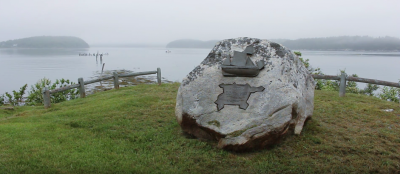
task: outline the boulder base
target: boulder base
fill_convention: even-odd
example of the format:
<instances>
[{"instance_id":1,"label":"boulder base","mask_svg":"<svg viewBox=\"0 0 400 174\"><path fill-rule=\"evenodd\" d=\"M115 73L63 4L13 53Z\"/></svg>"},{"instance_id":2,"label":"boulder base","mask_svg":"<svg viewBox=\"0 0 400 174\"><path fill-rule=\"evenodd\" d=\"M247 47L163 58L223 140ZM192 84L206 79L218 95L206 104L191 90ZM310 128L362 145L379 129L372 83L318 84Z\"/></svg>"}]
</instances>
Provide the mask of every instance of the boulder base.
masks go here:
<instances>
[{"instance_id":1,"label":"boulder base","mask_svg":"<svg viewBox=\"0 0 400 174\"><path fill-rule=\"evenodd\" d=\"M314 100L314 80L303 64L292 52L281 45L270 41L251 38L226 39L217 43L202 63L189 73L183 81L178 91L176 103L176 117L183 131L193 135L200 139L218 140L218 147L233 150L247 150L262 147L273 144L286 133L294 130L294 134L300 134L305 121L312 116ZM256 65L257 72L256 76L248 77L230 73L245 72L240 69L248 65ZM230 67L226 62L238 57L244 60L245 66ZM223 73L221 66L230 69L228 73Z\"/></svg>"}]
</instances>

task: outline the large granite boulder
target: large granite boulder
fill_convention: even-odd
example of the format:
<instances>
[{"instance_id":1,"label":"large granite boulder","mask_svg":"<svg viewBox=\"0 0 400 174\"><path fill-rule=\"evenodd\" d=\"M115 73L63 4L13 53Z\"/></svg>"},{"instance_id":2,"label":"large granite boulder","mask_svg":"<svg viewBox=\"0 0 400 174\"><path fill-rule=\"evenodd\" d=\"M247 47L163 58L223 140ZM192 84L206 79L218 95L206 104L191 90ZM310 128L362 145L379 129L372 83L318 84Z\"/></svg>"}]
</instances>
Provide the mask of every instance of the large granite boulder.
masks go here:
<instances>
[{"instance_id":1,"label":"large granite boulder","mask_svg":"<svg viewBox=\"0 0 400 174\"><path fill-rule=\"evenodd\" d=\"M205 59L184 78L178 91L175 111L176 117L183 131L193 135L200 139L217 140L220 148L235 150L243 150L259 148L276 143L283 135L294 130L294 134L300 134L305 121L312 116L314 105L314 80L301 61L289 50L280 44L265 40L244 37L240 38L223 40L217 43Z\"/></svg>"}]
</instances>

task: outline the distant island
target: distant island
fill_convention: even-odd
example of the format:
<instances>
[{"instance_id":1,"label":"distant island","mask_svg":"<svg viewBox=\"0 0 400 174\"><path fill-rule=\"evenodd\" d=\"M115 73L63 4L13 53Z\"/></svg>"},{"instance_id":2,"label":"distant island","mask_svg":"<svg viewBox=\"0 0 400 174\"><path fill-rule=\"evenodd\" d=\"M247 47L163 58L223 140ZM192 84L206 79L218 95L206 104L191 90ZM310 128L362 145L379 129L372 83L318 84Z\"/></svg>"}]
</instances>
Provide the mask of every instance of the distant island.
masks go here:
<instances>
[{"instance_id":1,"label":"distant island","mask_svg":"<svg viewBox=\"0 0 400 174\"><path fill-rule=\"evenodd\" d=\"M166 45L166 48L208 48L210 49L214 47L214 45L219 41L217 40L204 41L189 39L182 39L180 40L176 40L171 42Z\"/></svg>"},{"instance_id":2,"label":"distant island","mask_svg":"<svg viewBox=\"0 0 400 174\"><path fill-rule=\"evenodd\" d=\"M292 50L355 50L378 51L400 51L400 39L398 38L386 36L387 37L380 37L376 38L367 36L340 36L338 37L309 38L295 39L297 40L281 39L268 39L272 41L279 43ZM171 42L167 44L166 48L206 48L211 49L215 45L218 40L206 41L194 40L186 39L184 40L176 40Z\"/></svg>"},{"instance_id":3,"label":"distant island","mask_svg":"<svg viewBox=\"0 0 400 174\"><path fill-rule=\"evenodd\" d=\"M34 36L36 37L31 37L19 39L11 40L0 42L0 48L89 48L89 45L82 39L77 37L67 36Z\"/></svg>"}]
</instances>

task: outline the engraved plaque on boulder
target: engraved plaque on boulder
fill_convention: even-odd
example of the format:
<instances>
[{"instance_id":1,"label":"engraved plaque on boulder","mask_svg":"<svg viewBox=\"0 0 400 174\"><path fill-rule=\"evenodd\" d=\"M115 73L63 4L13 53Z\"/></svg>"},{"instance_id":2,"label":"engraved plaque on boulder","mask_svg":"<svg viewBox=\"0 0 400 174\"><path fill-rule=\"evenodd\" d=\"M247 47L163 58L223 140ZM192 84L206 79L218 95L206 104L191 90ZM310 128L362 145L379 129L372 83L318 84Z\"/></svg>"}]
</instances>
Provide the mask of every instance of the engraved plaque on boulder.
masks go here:
<instances>
[{"instance_id":1,"label":"engraved plaque on boulder","mask_svg":"<svg viewBox=\"0 0 400 174\"><path fill-rule=\"evenodd\" d=\"M234 55L232 59L229 54L221 66L222 70L222 74L226 77L254 77L258 75L260 71L264 68L265 63L263 60L256 63L257 65L254 64L250 58L250 56L252 56L254 52L254 48L253 46L249 46L242 52L234 51Z\"/></svg>"},{"instance_id":2,"label":"engraved plaque on boulder","mask_svg":"<svg viewBox=\"0 0 400 174\"><path fill-rule=\"evenodd\" d=\"M252 87L248 84L238 84L234 83L232 84L220 84L219 87L223 89L223 93L220 94L215 102L217 106L218 111L224 108L224 105L239 105L239 108L246 110L249 104L247 102L248 98L250 97L251 93L260 92L264 91L265 88L261 86L259 87Z\"/></svg>"}]
</instances>

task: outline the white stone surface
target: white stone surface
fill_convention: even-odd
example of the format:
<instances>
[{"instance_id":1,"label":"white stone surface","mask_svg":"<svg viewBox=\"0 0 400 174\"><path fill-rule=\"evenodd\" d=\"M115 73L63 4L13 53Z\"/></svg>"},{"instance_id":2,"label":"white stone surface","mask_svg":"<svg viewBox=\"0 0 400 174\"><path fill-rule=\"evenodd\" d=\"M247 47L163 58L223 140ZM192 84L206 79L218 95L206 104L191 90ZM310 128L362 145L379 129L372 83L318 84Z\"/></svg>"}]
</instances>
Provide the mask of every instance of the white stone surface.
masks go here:
<instances>
[{"instance_id":1,"label":"white stone surface","mask_svg":"<svg viewBox=\"0 0 400 174\"><path fill-rule=\"evenodd\" d=\"M177 120L184 131L199 138L208 139L213 139L219 141L219 147L234 150L242 150L262 147L274 143L282 134L286 133L289 128L294 128L294 134L300 134L306 119L311 117L313 112L315 81L301 62L292 52L281 45L269 41L252 38L237 38L235 39L229 39L218 42L201 64L194 69L182 82L177 94L176 113ZM267 62L263 70L262 69L257 77L224 77L220 66L228 53L233 57L233 51L242 51L251 44L255 49L255 53L249 58L255 63L258 61L263 60ZM249 105L246 110L240 109L238 105L226 105L218 112L216 103L214 103L224 90L218 86L223 83L226 84L248 84L253 87L263 86L265 91L252 93L247 101Z\"/></svg>"}]
</instances>

